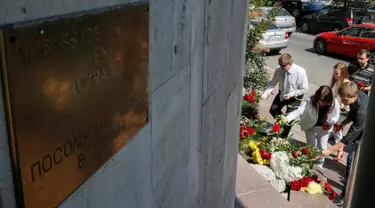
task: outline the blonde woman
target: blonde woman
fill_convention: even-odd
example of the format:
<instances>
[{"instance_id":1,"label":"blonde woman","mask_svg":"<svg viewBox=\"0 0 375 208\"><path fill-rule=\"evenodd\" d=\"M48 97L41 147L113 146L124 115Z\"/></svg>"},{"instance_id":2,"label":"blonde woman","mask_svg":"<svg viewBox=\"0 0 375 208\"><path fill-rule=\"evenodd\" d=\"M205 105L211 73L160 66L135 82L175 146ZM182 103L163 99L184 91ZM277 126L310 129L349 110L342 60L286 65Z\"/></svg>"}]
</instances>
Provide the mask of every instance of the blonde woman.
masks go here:
<instances>
[{"instance_id":1,"label":"blonde woman","mask_svg":"<svg viewBox=\"0 0 375 208\"><path fill-rule=\"evenodd\" d=\"M333 68L333 72L330 86L333 92L334 98L338 100L341 106L341 109L344 110L349 111L348 106L343 105L341 102L340 97L338 93L338 90L343 83L350 82L349 77L347 66L344 62L338 62ZM342 138L342 130L341 130L337 132L334 132L334 137L337 144ZM343 149L339 149L341 150L338 150L337 155L334 159L335 161L339 161L343 155Z\"/></svg>"}]
</instances>

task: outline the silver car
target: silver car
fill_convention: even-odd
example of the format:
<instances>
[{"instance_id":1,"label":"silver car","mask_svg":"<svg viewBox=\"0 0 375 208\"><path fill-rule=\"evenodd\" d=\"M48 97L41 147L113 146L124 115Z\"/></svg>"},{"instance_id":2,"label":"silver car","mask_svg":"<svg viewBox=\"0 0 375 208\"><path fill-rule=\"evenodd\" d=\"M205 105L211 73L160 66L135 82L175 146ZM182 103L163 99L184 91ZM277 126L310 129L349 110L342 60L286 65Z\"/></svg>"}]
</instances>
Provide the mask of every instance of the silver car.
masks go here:
<instances>
[{"instance_id":1,"label":"silver car","mask_svg":"<svg viewBox=\"0 0 375 208\"><path fill-rule=\"evenodd\" d=\"M295 17L294 17L287 11L283 8L282 7L279 11L275 11L273 7L260 7L259 9L263 10L264 12L264 19L267 19L267 17L270 14L275 16L275 20L274 24L284 31L288 32L289 36L294 32L296 31L296 22Z\"/></svg>"},{"instance_id":2,"label":"silver car","mask_svg":"<svg viewBox=\"0 0 375 208\"><path fill-rule=\"evenodd\" d=\"M270 52L275 52L277 53L284 49L288 47L288 43L289 37L288 32L285 31L279 28L274 24L270 24L267 29L259 40L259 43L266 47L270 49ZM253 28L255 24L249 24L250 28Z\"/></svg>"}]
</instances>

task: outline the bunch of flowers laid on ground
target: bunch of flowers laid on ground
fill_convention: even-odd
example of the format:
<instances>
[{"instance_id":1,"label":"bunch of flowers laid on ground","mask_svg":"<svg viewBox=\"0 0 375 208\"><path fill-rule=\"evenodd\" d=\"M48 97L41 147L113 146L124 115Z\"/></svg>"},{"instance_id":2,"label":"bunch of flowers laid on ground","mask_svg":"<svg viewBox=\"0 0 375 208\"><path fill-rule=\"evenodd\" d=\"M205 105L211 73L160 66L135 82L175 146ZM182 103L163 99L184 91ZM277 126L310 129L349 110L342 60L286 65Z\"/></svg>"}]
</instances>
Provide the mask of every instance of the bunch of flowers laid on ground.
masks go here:
<instances>
[{"instance_id":1,"label":"bunch of flowers laid on ground","mask_svg":"<svg viewBox=\"0 0 375 208\"><path fill-rule=\"evenodd\" d=\"M267 122L263 120L258 120L254 121L244 118L240 125L240 141L239 148L245 156L249 160L256 164L267 165L274 171L277 178L282 179L289 183L294 182L289 185L294 187L291 189L298 189L298 185L293 185L297 183L296 181L303 180L302 186L298 183L301 186L300 191L303 187L308 193L320 193L315 183L307 184L305 187L305 182L312 182L307 179L313 175L313 166L318 161L318 157L322 151L309 145L293 142L289 139L283 139L279 137L283 130L283 125L287 124L283 118L280 118L278 123L271 125Z\"/></svg>"},{"instance_id":2,"label":"bunch of flowers laid on ground","mask_svg":"<svg viewBox=\"0 0 375 208\"><path fill-rule=\"evenodd\" d=\"M333 190L331 186L327 181L319 180L317 176L313 175L312 177L304 177L298 180L291 181L289 184L291 190L296 191L302 191L306 192L310 194L327 194L330 200L334 200L337 194Z\"/></svg>"},{"instance_id":3,"label":"bunch of flowers laid on ground","mask_svg":"<svg viewBox=\"0 0 375 208\"><path fill-rule=\"evenodd\" d=\"M244 95L243 97L244 101L246 101L252 103L259 104L261 98L261 94L258 92L254 90L251 90L251 92Z\"/></svg>"},{"instance_id":4,"label":"bunch of flowers laid on ground","mask_svg":"<svg viewBox=\"0 0 375 208\"><path fill-rule=\"evenodd\" d=\"M250 119L258 119L259 117L258 110L259 112L259 103L261 99L261 94L255 90L254 89L249 92L248 92L243 96L242 107L242 115Z\"/></svg>"},{"instance_id":5,"label":"bunch of flowers laid on ground","mask_svg":"<svg viewBox=\"0 0 375 208\"><path fill-rule=\"evenodd\" d=\"M239 150L242 151L248 151L250 147L249 144L250 140L256 141L260 141L265 137L269 138L270 137L279 137L283 130L281 126L278 124L274 124L274 125L270 127L268 122L265 121L261 119L262 120L250 120L245 117L243 117L242 121L240 124L240 133L239 137L240 139L239 146Z\"/></svg>"}]
</instances>

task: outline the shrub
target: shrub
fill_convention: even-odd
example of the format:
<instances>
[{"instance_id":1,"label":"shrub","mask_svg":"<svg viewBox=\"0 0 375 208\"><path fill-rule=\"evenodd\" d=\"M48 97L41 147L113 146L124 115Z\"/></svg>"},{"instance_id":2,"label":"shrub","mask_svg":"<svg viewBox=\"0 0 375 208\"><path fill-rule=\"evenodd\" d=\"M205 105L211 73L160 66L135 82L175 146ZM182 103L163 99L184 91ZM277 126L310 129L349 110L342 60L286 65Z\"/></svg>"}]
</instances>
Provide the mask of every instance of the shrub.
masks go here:
<instances>
[{"instance_id":1,"label":"shrub","mask_svg":"<svg viewBox=\"0 0 375 208\"><path fill-rule=\"evenodd\" d=\"M264 91L266 87L269 80L267 69L265 68L266 64L265 59L265 53L261 52L256 52L252 49L258 45L259 45L259 38L261 37L268 26L275 17L268 16L266 21L262 21L257 25L250 27L250 25L248 27L247 39L246 48L246 64L244 78L243 82L245 90L249 91L253 89L260 91ZM259 117L258 113L259 109L258 104L243 102L242 107L242 115L250 119L258 119ZM250 5L254 6L249 8L249 24L250 24L250 20L255 15L259 14L259 7L265 5L265 0L250 0ZM279 7L275 6L275 10Z\"/></svg>"}]
</instances>

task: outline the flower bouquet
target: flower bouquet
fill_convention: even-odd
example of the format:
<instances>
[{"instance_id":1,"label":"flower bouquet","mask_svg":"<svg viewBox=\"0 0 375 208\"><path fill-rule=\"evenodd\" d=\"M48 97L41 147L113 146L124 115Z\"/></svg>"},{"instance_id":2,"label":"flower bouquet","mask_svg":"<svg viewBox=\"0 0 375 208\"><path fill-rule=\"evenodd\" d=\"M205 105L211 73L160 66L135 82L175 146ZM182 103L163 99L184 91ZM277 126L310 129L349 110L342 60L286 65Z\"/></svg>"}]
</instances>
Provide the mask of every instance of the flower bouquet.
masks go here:
<instances>
[{"instance_id":1,"label":"flower bouquet","mask_svg":"<svg viewBox=\"0 0 375 208\"><path fill-rule=\"evenodd\" d=\"M328 195L329 200L334 200L337 195L337 194L332 188L330 184L326 181L321 180L315 175L311 177L305 177L298 180L291 181L289 184L291 190L296 191L303 191L310 194L324 194Z\"/></svg>"},{"instance_id":2,"label":"flower bouquet","mask_svg":"<svg viewBox=\"0 0 375 208\"><path fill-rule=\"evenodd\" d=\"M252 120L248 119L244 116L242 120L243 120L240 124L240 131L239 138L240 136L239 149L241 151L248 151L250 147L249 144L250 140L257 141L261 141L265 137L269 138L270 137L279 137L283 130L281 126L278 124L274 124L271 128L269 124L269 123L263 120Z\"/></svg>"},{"instance_id":3,"label":"flower bouquet","mask_svg":"<svg viewBox=\"0 0 375 208\"><path fill-rule=\"evenodd\" d=\"M245 116L250 119L258 119L258 111L259 103L261 99L261 94L258 92L254 90L252 90L248 93L247 93L243 96L242 109L242 115Z\"/></svg>"}]
</instances>

